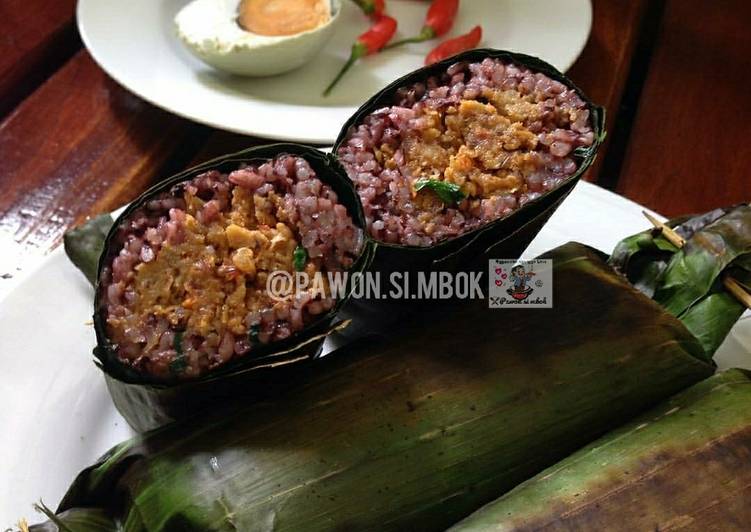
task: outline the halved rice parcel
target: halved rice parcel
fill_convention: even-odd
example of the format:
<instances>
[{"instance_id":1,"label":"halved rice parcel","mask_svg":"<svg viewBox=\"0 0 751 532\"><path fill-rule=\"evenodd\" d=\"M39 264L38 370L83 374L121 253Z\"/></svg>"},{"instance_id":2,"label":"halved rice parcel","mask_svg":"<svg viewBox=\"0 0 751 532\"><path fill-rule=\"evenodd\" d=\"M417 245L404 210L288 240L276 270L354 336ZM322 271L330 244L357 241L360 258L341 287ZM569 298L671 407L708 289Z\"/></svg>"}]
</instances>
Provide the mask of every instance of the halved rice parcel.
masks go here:
<instances>
[{"instance_id":1,"label":"halved rice parcel","mask_svg":"<svg viewBox=\"0 0 751 532\"><path fill-rule=\"evenodd\" d=\"M196 378L233 361L268 352L273 345L290 339L333 311L336 302L328 284L327 272L339 272L352 268L361 256L365 243L356 200L345 207L335 190L319 175L304 155L281 152L267 159L225 162L217 168L206 168L148 193L116 222L100 264L97 309L98 334L119 363L134 371L160 380ZM272 293L267 286L270 275L284 275L283 293ZM310 280L318 274L322 284L296 282L295 272L304 272Z\"/></svg>"},{"instance_id":2,"label":"halved rice parcel","mask_svg":"<svg viewBox=\"0 0 751 532\"><path fill-rule=\"evenodd\" d=\"M414 73L384 90L361 109L338 143L336 152L355 185L362 201L370 234L380 242L412 246L429 246L472 231L511 214L583 173L592 161L602 136L602 110L592 105L567 78L542 61L518 54L479 49Z\"/></svg>"}]
</instances>

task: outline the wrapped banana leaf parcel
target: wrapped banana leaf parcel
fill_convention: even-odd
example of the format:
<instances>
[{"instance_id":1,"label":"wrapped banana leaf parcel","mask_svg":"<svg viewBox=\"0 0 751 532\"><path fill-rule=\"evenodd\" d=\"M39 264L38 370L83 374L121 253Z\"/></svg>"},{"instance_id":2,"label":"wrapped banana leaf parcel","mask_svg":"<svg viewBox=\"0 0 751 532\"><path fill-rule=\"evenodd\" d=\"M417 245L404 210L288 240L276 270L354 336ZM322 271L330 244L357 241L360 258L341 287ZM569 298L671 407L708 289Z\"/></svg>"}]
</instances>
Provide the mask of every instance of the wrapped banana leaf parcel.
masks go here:
<instances>
[{"instance_id":1,"label":"wrapped banana leaf parcel","mask_svg":"<svg viewBox=\"0 0 751 532\"><path fill-rule=\"evenodd\" d=\"M309 362L317 354L351 288L350 281L341 295L314 287L295 289L295 271L313 278L317 273L363 271L370 262L372 247L366 237L362 209L350 181L334 160L314 148L282 143L231 154L173 176L144 193L121 214L108 231L106 218L95 219L88 227L65 236L66 251L81 269L96 281L94 321L97 339L95 354L117 408L136 430L145 430L194 413L197 409L230 396L263 393L270 372L284 373L283 366ZM278 271L290 272L288 290L297 294L295 298L274 299L267 289L268 277Z\"/></svg>"},{"instance_id":2,"label":"wrapped banana leaf parcel","mask_svg":"<svg viewBox=\"0 0 751 532\"><path fill-rule=\"evenodd\" d=\"M554 263L554 309L489 310L484 299L461 302L450 312L440 308L380 341L361 342L319 359L313 367L291 366L294 370L308 373L298 386L263 402L210 412L139 436L116 447L78 477L49 521L31 530L64 530L69 522L104 530L443 530L495 498L660 401L714 374L711 353L674 315L636 289L608 265L603 254L579 244L568 244L546 254Z\"/></svg>"},{"instance_id":3,"label":"wrapped banana leaf parcel","mask_svg":"<svg viewBox=\"0 0 751 532\"><path fill-rule=\"evenodd\" d=\"M686 244L679 249L666 238L660 230L650 230L625 239L616 247L609 260L610 264L625 275L634 286L659 303L669 312L679 318L704 346L706 352L713 353L723 341L729 329L740 317L745 309L744 305L725 288L723 281L728 276L747 292L751 292L751 205L741 204L733 207L717 209L701 215L681 218L666 222Z\"/></svg>"},{"instance_id":4,"label":"wrapped banana leaf parcel","mask_svg":"<svg viewBox=\"0 0 751 532\"><path fill-rule=\"evenodd\" d=\"M489 504L451 528L450 532L607 530L630 532L636 530L748 530L751 519L751 507L748 503L751 483L751 379L747 371L733 369L718 374L682 392L628 424L608 434L522 484L503 497Z\"/></svg>"},{"instance_id":5,"label":"wrapped banana leaf parcel","mask_svg":"<svg viewBox=\"0 0 751 532\"><path fill-rule=\"evenodd\" d=\"M581 90L553 66L532 56L499 50L479 49L466 52L403 76L373 96L344 124L333 150L356 187L364 209L368 230L376 249L372 269L381 273L434 270L448 271L485 270L476 259L491 251L501 257L519 257L592 163L605 136L605 110L593 104ZM420 305L354 299L344 308L342 316L353 321L336 339L344 342L391 328L414 312L422 312Z\"/></svg>"},{"instance_id":6,"label":"wrapped banana leaf parcel","mask_svg":"<svg viewBox=\"0 0 751 532\"><path fill-rule=\"evenodd\" d=\"M489 530L659 530L682 528L693 530L746 530L751 520L751 508L747 504L751 473L751 382L747 371L730 370L694 386L626 426L611 433L551 467L456 525L452 531ZM608 260L640 290L653 298L684 324L711 357L729 331L746 307L725 289L721 278L728 276L751 293L751 207L745 204L666 222L686 243L679 249L657 229L643 232L621 241Z\"/></svg>"},{"instance_id":7,"label":"wrapped banana leaf parcel","mask_svg":"<svg viewBox=\"0 0 751 532\"><path fill-rule=\"evenodd\" d=\"M605 110L593 104L567 77L545 61L524 54L488 49L475 49L412 72L375 94L344 124L333 150L355 185L364 208L369 233L376 242L375 270L433 269L461 269L466 260L484 252L490 246L511 235L504 257L518 256L595 159L599 147L605 135Z\"/></svg>"},{"instance_id":8,"label":"wrapped banana leaf parcel","mask_svg":"<svg viewBox=\"0 0 751 532\"><path fill-rule=\"evenodd\" d=\"M604 136L604 110L591 102L572 82L552 66L536 58L506 51L474 50L414 72L386 87L363 105L343 127L331 156L297 145L272 146L229 155L184 172L145 193L119 218L100 246L106 217L66 236L66 250L93 282L98 282L95 315L98 344L96 354L117 407L132 427L141 432L191 415L199 408L235 395L262 396L293 379L281 366L311 361L347 297L306 300L289 308L263 300L260 289L271 267L289 271L362 271L375 254L373 269L382 272L439 269L461 270L492 245L505 257L519 256L593 161ZM388 309L352 304L344 316L356 321L339 343L350 341L369 331L367 315L401 315ZM284 257L250 256L270 247L284 249ZM217 267L210 273L189 268L197 259ZM255 220L251 213L263 209L263 216ZM190 246L180 265L173 263Z\"/></svg>"}]
</instances>

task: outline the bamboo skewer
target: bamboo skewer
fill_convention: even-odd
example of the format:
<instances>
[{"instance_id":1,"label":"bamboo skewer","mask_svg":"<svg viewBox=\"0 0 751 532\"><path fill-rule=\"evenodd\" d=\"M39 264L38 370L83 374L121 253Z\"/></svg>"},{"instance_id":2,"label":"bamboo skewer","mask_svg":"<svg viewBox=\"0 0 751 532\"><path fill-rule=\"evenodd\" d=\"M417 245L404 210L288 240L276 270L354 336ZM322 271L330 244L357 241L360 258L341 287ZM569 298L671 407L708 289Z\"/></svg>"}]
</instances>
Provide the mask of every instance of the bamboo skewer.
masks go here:
<instances>
[{"instance_id":1,"label":"bamboo skewer","mask_svg":"<svg viewBox=\"0 0 751 532\"><path fill-rule=\"evenodd\" d=\"M734 279L728 275L723 275L723 284L727 290L749 309L751 309L751 294L748 293L742 285L741 285Z\"/></svg>"},{"instance_id":2,"label":"bamboo skewer","mask_svg":"<svg viewBox=\"0 0 751 532\"><path fill-rule=\"evenodd\" d=\"M722 280L724 287L740 302L747 308L751 310L751 295L734 279L728 275L723 275ZM660 229L664 237L673 245L680 249L686 244L685 240L676 232L671 228L658 220L646 211L642 211L643 215L650 221L655 228Z\"/></svg>"},{"instance_id":3,"label":"bamboo skewer","mask_svg":"<svg viewBox=\"0 0 751 532\"><path fill-rule=\"evenodd\" d=\"M651 222L654 227L660 229L667 240L680 249L685 245L685 240L676 232L671 228L658 220L656 218L646 211L642 211L643 215Z\"/></svg>"}]
</instances>

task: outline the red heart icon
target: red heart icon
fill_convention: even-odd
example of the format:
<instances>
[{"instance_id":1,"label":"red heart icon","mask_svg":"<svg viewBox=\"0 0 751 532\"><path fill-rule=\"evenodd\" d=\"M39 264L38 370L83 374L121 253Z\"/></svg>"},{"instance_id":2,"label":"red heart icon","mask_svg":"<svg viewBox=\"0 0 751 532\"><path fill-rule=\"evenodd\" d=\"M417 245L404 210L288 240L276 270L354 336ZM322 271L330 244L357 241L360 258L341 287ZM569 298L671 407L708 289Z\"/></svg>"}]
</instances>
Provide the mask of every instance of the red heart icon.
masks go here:
<instances>
[{"instance_id":1,"label":"red heart icon","mask_svg":"<svg viewBox=\"0 0 751 532\"><path fill-rule=\"evenodd\" d=\"M503 269L501 268L496 268L495 271L496 274L500 275L503 271Z\"/></svg>"},{"instance_id":2,"label":"red heart icon","mask_svg":"<svg viewBox=\"0 0 751 532\"><path fill-rule=\"evenodd\" d=\"M498 280L495 281L496 286L502 286L503 282L504 281Z\"/></svg>"}]
</instances>

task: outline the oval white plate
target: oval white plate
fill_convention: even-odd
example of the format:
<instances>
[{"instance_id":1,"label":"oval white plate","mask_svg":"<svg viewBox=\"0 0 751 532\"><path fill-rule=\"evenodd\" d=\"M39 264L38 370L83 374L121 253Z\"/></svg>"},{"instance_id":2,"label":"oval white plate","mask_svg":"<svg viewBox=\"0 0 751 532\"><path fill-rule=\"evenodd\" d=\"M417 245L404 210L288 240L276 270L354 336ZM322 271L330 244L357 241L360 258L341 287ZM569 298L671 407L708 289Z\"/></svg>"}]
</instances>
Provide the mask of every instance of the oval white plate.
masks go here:
<instances>
[{"instance_id":1,"label":"oval white plate","mask_svg":"<svg viewBox=\"0 0 751 532\"><path fill-rule=\"evenodd\" d=\"M175 36L173 18L187 0L78 0L78 27L85 44L98 64L119 83L146 100L175 114L215 127L245 134L275 139L325 144L335 140L342 125L363 101L393 80L421 66L424 58L435 42L413 45L367 58L354 67L329 98L323 98L320 94L345 60L356 37L368 27L368 21L349 0L343 0L344 8L337 33L319 55L302 69L273 78L243 78L222 74L192 57ZM476 24L482 24L484 32L483 46L523 52L541 57L564 71L572 65L585 44L591 27L592 13L590 0L464 0L452 35L464 33ZM426 0L388 0L389 11L400 22L400 35L404 36L419 32L427 5Z\"/></svg>"},{"instance_id":2,"label":"oval white plate","mask_svg":"<svg viewBox=\"0 0 751 532\"><path fill-rule=\"evenodd\" d=\"M110 447L132 434L110 400L103 378L93 362L94 333L90 321L94 292L85 279L66 258L61 246L0 300L0 386L3 405L0 409L0 505L0 531L11 526L22 516L35 523L44 519L32 510L32 503L41 500L54 509L79 470L91 464ZM643 207L589 183L581 181L524 253L526 257L532 257L572 239L609 252L620 238L643 230L648 226L642 214ZM735 367L751 368L751 312L735 327L715 357L720 368ZM607 211L607 218L597 215Z\"/></svg>"}]
</instances>

